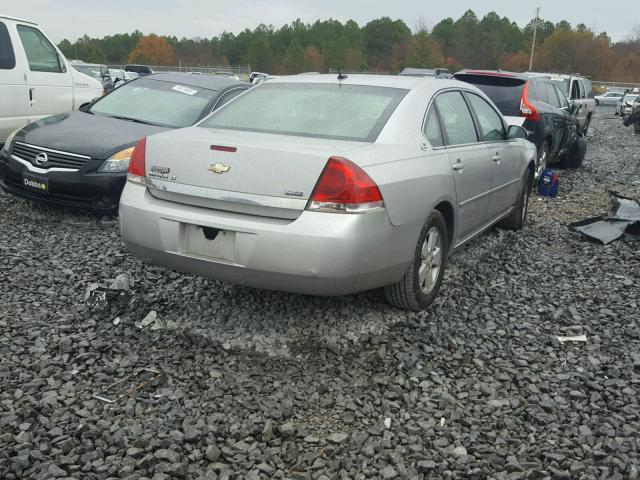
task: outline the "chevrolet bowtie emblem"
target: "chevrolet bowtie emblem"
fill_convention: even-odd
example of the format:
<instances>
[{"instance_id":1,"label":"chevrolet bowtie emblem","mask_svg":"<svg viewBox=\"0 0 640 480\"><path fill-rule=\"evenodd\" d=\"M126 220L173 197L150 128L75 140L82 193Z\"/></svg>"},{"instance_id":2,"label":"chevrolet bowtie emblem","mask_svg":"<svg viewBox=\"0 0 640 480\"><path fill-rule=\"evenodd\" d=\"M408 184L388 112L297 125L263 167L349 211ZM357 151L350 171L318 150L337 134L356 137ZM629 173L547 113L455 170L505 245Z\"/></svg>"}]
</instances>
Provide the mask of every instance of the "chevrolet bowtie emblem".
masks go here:
<instances>
[{"instance_id":1,"label":"chevrolet bowtie emblem","mask_svg":"<svg viewBox=\"0 0 640 480\"><path fill-rule=\"evenodd\" d=\"M229 171L231 167L220 163L216 163L214 164L209 165L208 170L214 173L219 174L225 173Z\"/></svg>"}]
</instances>

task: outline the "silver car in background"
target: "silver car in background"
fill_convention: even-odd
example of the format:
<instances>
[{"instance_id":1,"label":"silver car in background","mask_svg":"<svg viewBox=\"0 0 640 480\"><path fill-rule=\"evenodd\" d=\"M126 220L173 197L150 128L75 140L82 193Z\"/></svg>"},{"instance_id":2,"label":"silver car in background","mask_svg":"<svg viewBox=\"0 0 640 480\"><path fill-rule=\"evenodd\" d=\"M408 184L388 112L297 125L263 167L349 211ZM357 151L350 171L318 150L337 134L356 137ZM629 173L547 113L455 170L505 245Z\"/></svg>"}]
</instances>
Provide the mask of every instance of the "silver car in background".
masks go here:
<instances>
[{"instance_id":1,"label":"silver car in background","mask_svg":"<svg viewBox=\"0 0 640 480\"><path fill-rule=\"evenodd\" d=\"M131 254L152 263L248 286L317 295L339 295L382 287L390 304L417 311L429 305L438 292L449 254L497 222L512 230L521 228L525 220L537 152L520 126L508 127L501 114L478 88L458 81L392 76L358 75L312 75L274 78L246 92L194 127L151 136L136 145L120 205L121 234Z\"/></svg>"},{"instance_id":2,"label":"silver car in background","mask_svg":"<svg viewBox=\"0 0 640 480\"><path fill-rule=\"evenodd\" d=\"M595 96L596 106L616 106L619 100L624 97L624 93L620 92L608 92L603 94Z\"/></svg>"}]
</instances>

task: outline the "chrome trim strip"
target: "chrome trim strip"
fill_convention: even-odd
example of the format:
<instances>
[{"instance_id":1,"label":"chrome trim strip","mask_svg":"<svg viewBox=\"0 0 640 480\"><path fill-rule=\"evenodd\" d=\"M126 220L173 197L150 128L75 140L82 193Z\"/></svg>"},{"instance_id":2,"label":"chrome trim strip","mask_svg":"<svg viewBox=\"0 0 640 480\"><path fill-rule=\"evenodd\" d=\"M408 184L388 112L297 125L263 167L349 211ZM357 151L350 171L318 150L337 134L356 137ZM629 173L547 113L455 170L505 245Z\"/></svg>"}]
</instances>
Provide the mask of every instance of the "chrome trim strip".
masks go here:
<instances>
[{"instance_id":1,"label":"chrome trim strip","mask_svg":"<svg viewBox=\"0 0 640 480\"><path fill-rule=\"evenodd\" d=\"M478 200L497 191L507 187L515 183L520 182L520 179L516 179L494 188L488 191L475 196L459 204L460 207L463 207L468 204L476 200Z\"/></svg>"},{"instance_id":2,"label":"chrome trim strip","mask_svg":"<svg viewBox=\"0 0 640 480\"><path fill-rule=\"evenodd\" d=\"M517 183L521 181L521 179L515 179L502 185L494 188L490 191L492 193L507 187L515 183Z\"/></svg>"},{"instance_id":3,"label":"chrome trim strip","mask_svg":"<svg viewBox=\"0 0 640 480\"><path fill-rule=\"evenodd\" d=\"M57 150L47 148L39 146L16 141L13 145L17 144L36 149L65 155L89 160L91 159L91 157Z\"/></svg>"},{"instance_id":4,"label":"chrome trim strip","mask_svg":"<svg viewBox=\"0 0 640 480\"><path fill-rule=\"evenodd\" d=\"M29 162L12 154L11 158L16 161L27 167L27 169L33 172L44 174L51 172L76 172L80 169L65 168L57 167L53 167L48 169L44 169L40 168L34 166Z\"/></svg>"},{"instance_id":5,"label":"chrome trim strip","mask_svg":"<svg viewBox=\"0 0 640 480\"><path fill-rule=\"evenodd\" d=\"M459 204L460 207L463 207L473 202L491 194L493 192L490 190L485 192L468 199L460 203Z\"/></svg>"},{"instance_id":6,"label":"chrome trim strip","mask_svg":"<svg viewBox=\"0 0 640 480\"><path fill-rule=\"evenodd\" d=\"M257 206L283 209L298 210L304 210L307 204L307 199L298 199L260 195L223 190L178 183L162 180L147 177L147 187L152 189L189 196L205 198L213 200Z\"/></svg>"}]
</instances>

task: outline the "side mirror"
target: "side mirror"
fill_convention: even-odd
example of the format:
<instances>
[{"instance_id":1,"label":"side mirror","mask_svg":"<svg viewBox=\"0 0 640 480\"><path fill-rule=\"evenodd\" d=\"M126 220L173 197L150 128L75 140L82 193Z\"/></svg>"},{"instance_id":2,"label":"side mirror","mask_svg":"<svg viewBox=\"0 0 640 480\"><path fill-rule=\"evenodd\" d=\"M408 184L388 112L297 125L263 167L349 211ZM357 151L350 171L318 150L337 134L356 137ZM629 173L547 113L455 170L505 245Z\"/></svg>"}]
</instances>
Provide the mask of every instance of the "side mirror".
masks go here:
<instances>
[{"instance_id":1,"label":"side mirror","mask_svg":"<svg viewBox=\"0 0 640 480\"><path fill-rule=\"evenodd\" d=\"M507 133L508 139L512 139L521 138L526 139L528 138L528 134L526 130L522 127L517 125L510 125Z\"/></svg>"},{"instance_id":2,"label":"side mirror","mask_svg":"<svg viewBox=\"0 0 640 480\"><path fill-rule=\"evenodd\" d=\"M102 97L94 97L91 102L86 102L80 105L78 109L79 110L83 112L87 112L94 103Z\"/></svg>"}]
</instances>

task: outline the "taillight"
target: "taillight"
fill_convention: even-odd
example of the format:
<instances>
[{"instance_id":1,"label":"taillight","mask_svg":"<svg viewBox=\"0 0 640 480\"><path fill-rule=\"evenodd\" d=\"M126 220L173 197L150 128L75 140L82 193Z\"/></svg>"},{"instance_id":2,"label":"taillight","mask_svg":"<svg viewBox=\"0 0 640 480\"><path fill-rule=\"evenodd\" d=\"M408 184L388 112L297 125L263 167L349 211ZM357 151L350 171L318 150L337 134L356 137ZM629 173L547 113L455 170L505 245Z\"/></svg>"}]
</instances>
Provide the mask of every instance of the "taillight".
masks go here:
<instances>
[{"instance_id":1,"label":"taillight","mask_svg":"<svg viewBox=\"0 0 640 480\"><path fill-rule=\"evenodd\" d=\"M526 117L531 120L536 121L540 118L537 109L529 102L528 95L530 82L526 82L522 91L520 109L521 113Z\"/></svg>"},{"instance_id":2,"label":"taillight","mask_svg":"<svg viewBox=\"0 0 640 480\"><path fill-rule=\"evenodd\" d=\"M313 211L319 211L337 213L361 213L382 207L383 201L379 188L364 170L349 160L341 157L333 156L328 161L317 182L309 201L307 209Z\"/></svg>"},{"instance_id":3,"label":"taillight","mask_svg":"<svg viewBox=\"0 0 640 480\"><path fill-rule=\"evenodd\" d=\"M146 158L145 160L146 152L146 138L142 138L136 145L130 158L127 177L128 181L144 185L146 184Z\"/></svg>"}]
</instances>

